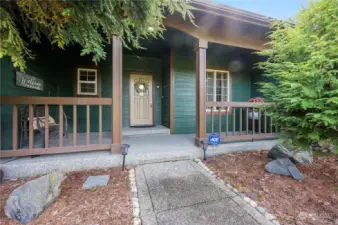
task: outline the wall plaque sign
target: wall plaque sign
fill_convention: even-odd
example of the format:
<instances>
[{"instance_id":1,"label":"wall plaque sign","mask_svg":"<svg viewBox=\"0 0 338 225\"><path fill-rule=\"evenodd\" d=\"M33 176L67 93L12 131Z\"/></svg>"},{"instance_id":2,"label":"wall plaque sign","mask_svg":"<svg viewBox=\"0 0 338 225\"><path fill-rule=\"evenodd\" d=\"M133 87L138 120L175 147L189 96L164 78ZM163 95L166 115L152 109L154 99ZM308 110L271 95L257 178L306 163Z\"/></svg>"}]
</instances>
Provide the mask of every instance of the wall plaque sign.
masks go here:
<instances>
[{"instance_id":1,"label":"wall plaque sign","mask_svg":"<svg viewBox=\"0 0 338 225\"><path fill-rule=\"evenodd\" d=\"M40 91L43 91L44 85L44 84L43 80L40 79L33 76L28 75L18 71L16 71L16 85L22 87L28 88Z\"/></svg>"}]
</instances>

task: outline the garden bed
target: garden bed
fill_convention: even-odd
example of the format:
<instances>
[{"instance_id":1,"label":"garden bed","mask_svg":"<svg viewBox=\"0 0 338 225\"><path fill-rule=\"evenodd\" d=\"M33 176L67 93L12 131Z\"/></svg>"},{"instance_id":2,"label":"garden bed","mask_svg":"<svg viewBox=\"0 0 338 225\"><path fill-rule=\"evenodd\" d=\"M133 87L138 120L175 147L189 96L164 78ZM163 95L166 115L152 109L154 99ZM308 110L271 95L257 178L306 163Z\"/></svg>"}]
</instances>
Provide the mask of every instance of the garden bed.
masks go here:
<instances>
[{"instance_id":1,"label":"garden bed","mask_svg":"<svg viewBox=\"0 0 338 225\"><path fill-rule=\"evenodd\" d=\"M130 192L128 176L128 171L124 172L117 168L112 169L96 170L68 173L67 178L63 182L60 196L48 209L35 220L28 224L42 224L84 224L82 225L91 224L111 224L122 225L132 224L132 215L130 197ZM7 218L4 213L4 208L9 194L16 188L31 179L13 181L0 185L0 189L1 193L0 198L0 224L21 224ZM110 174L110 179L108 185L104 187L100 187L86 191L80 188L89 175L100 175L102 174Z\"/></svg>"},{"instance_id":2,"label":"garden bed","mask_svg":"<svg viewBox=\"0 0 338 225\"><path fill-rule=\"evenodd\" d=\"M337 205L338 199L338 163L334 155L320 156L316 156L312 165L296 165L305 178L303 181L297 181L290 177L271 174L265 171L264 167L268 160L268 151L256 151L254 152L248 152L227 154L208 159L205 163L220 178L236 187L239 191L254 199L259 205L265 208L276 216L282 224L312 225L317 225L338 224L338 209Z\"/></svg>"}]
</instances>

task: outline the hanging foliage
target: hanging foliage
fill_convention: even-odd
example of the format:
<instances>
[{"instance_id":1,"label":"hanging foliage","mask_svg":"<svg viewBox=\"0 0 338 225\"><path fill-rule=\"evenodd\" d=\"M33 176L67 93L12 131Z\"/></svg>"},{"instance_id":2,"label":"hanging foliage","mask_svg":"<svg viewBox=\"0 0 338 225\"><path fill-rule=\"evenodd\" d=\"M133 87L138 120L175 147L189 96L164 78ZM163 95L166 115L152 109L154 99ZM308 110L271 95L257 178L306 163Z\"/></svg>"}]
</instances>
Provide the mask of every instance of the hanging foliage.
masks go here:
<instances>
[{"instance_id":1,"label":"hanging foliage","mask_svg":"<svg viewBox=\"0 0 338 225\"><path fill-rule=\"evenodd\" d=\"M269 107L274 123L281 127L281 136L283 140L298 146L308 148L309 145L315 144L328 143L336 146L336 151L338 151L338 0L319 0L309 4L308 8L302 10L299 14L295 23L293 24L286 22L275 22L272 27L273 32L269 35L270 41L267 48L258 54L267 58L259 66L264 72L267 82L261 83L261 90L267 100L275 103Z\"/></svg>"},{"instance_id":2,"label":"hanging foliage","mask_svg":"<svg viewBox=\"0 0 338 225\"><path fill-rule=\"evenodd\" d=\"M82 49L81 55L92 54L95 63L106 57L104 48L107 43L110 43L112 34L118 35L126 46L140 48L140 40L151 36L156 38L161 37L164 30L164 26L162 22L166 13L172 14L176 12L180 14L184 19L188 19L193 23L191 0L144 0L140 1L130 0L88 0L84 1L64 0L5 0L1 2L0 11L0 43L1 47L0 52L0 58L6 55L10 56L14 66L18 67L23 71L26 67L26 58L34 58L29 47L29 43L34 42L39 43L44 35L53 44L62 49L69 45L76 44L80 45Z\"/></svg>"}]
</instances>

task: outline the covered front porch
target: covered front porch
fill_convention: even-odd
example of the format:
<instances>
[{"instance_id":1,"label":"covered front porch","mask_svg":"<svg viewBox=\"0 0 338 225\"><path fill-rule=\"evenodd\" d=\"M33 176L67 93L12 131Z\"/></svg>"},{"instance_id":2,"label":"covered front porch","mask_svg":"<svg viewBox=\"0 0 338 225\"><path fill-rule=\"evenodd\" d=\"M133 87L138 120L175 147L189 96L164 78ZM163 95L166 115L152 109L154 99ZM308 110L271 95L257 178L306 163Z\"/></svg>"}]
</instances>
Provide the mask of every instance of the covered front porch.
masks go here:
<instances>
[{"instance_id":1,"label":"covered front porch","mask_svg":"<svg viewBox=\"0 0 338 225\"><path fill-rule=\"evenodd\" d=\"M80 50L75 45L62 52L49 51L50 46L40 47L37 60L30 63L28 73L44 81L44 90L40 91L25 89L15 84L15 71L11 63L3 64L1 101L1 157L7 157L108 150L119 155L121 143L131 144L132 148L157 149L164 147L151 143L161 140L166 144L176 147L197 146L211 133L218 133L223 142L250 141L271 138L278 129L266 112L257 109L257 104L248 102L248 98L259 97L256 82L262 79L260 72L254 69L254 64L260 60L253 52L263 47L262 33L267 30L259 25L236 21L236 26L228 27L231 19L216 15L208 15L209 21L201 20L206 15L199 11L195 17L200 30L184 21L176 21L174 17L166 20L167 29L162 40L149 39L144 41L145 50L133 50L122 47L121 40L114 35L107 51L107 59L94 66L90 57L80 57ZM53 117L57 135L51 135L52 125L48 123L36 128L35 120ZM238 27L251 27L251 29L239 32ZM243 38L251 34L252 29L257 29L250 39ZM232 30L236 30L234 37L226 35ZM212 34L206 33L206 26L213 30ZM21 117L22 105L27 112ZM157 130L161 125L160 136ZM39 107L40 114L35 113ZM25 125L25 132L21 131Z\"/></svg>"}]
</instances>

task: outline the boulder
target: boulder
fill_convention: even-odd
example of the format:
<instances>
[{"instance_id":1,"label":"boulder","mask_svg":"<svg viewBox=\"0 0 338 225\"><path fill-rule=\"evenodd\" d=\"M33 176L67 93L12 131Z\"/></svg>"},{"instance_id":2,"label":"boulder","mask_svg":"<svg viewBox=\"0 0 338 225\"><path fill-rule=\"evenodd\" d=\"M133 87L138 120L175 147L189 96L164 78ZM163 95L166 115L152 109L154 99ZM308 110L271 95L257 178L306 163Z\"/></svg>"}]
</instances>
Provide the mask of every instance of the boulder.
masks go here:
<instances>
[{"instance_id":1,"label":"boulder","mask_svg":"<svg viewBox=\"0 0 338 225\"><path fill-rule=\"evenodd\" d=\"M281 159L274 160L265 165L265 169L269 172L275 174L283 175L287 176L291 176L291 174L286 165L285 167L283 164L292 163L289 159L285 158Z\"/></svg>"},{"instance_id":2,"label":"boulder","mask_svg":"<svg viewBox=\"0 0 338 225\"><path fill-rule=\"evenodd\" d=\"M11 219L17 220L24 224L28 223L32 220L36 218L51 204L57 199L60 193L61 189L60 187L63 180L66 178L64 174L59 172L55 172L30 181L19 187L14 190L10 195L7 201L5 209L5 214Z\"/></svg>"},{"instance_id":3,"label":"boulder","mask_svg":"<svg viewBox=\"0 0 338 225\"><path fill-rule=\"evenodd\" d=\"M313 156L312 151L308 151L305 150L301 151L295 151L293 155L292 156L292 160L297 163L304 164L312 164L313 160Z\"/></svg>"},{"instance_id":4,"label":"boulder","mask_svg":"<svg viewBox=\"0 0 338 225\"><path fill-rule=\"evenodd\" d=\"M268 157L272 159L285 158L291 158L292 156L292 152L287 148L283 145L282 144L278 144L274 146L273 146L271 150L269 152Z\"/></svg>"},{"instance_id":5,"label":"boulder","mask_svg":"<svg viewBox=\"0 0 338 225\"><path fill-rule=\"evenodd\" d=\"M304 178L303 176L297 168L291 161L292 160L285 158L280 159L274 160L265 165L265 169L269 172L275 174L283 175L288 176L292 176L294 179L299 180L303 180Z\"/></svg>"},{"instance_id":6,"label":"boulder","mask_svg":"<svg viewBox=\"0 0 338 225\"><path fill-rule=\"evenodd\" d=\"M268 157L272 159L288 158L292 160L293 162L303 164L312 164L313 158L313 156L312 151L308 151L303 149L297 148L292 147L280 144L276 144L278 145L273 146L271 150L269 152Z\"/></svg>"}]
</instances>

